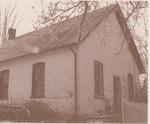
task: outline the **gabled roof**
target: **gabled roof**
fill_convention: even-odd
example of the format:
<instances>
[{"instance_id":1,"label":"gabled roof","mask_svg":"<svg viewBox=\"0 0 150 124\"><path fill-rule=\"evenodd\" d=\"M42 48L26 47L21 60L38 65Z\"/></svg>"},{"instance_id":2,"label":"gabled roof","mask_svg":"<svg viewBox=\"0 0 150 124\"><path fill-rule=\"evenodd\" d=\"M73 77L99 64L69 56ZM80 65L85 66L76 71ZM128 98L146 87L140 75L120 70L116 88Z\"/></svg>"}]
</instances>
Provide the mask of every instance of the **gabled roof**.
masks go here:
<instances>
[{"instance_id":1,"label":"gabled roof","mask_svg":"<svg viewBox=\"0 0 150 124\"><path fill-rule=\"evenodd\" d=\"M34 54L38 52L38 53L49 50L64 47L66 46L78 44L79 30L80 23L82 19L82 16L80 15L64 21L54 24L55 25L48 26L37 31L34 31L18 37L12 40L8 41L1 46L0 47L0 62L20 57ZM89 35L92 30L98 26L103 20L104 19L113 11L117 13L118 11L120 14L120 11L116 5L112 5L107 7L91 12L86 15L82 29L81 38L81 42ZM131 52L135 54L132 55L137 57L133 57L138 61L137 65L141 71L141 73L144 68L141 60L133 40L132 35L130 38L132 43L128 43L131 44ZM123 27L128 29L127 26ZM127 32L131 35L129 31ZM124 23L126 24L125 20Z\"/></svg>"},{"instance_id":2,"label":"gabled roof","mask_svg":"<svg viewBox=\"0 0 150 124\"><path fill-rule=\"evenodd\" d=\"M127 23L121 10L119 5L118 4L115 8L115 10L114 10L119 23L121 26L121 28L125 36L128 43L129 49L137 65L140 72L141 73L145 73L145 69L143 63L139 54L133 38L129 29Z\"/></svg>"}]
</instances>

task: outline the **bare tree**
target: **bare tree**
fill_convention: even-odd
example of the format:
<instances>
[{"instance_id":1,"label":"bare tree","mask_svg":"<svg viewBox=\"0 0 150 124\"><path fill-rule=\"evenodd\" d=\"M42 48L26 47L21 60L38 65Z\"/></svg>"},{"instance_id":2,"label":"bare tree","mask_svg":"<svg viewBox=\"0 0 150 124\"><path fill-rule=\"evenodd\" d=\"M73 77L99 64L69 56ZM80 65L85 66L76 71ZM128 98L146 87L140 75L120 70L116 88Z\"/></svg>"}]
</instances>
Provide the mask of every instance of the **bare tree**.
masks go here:
<instances>
[{"instance_id":1,"label":"bare tree","mask_svg":"<svg viewBox=\"0 0 150 124\"><path fill-rule=\"evenodd\" d=\"M146 70L145 77L149 77L147 76L148 68L148 55L147 44L148 28L147 23L148 25L148 19L146 14L148 6L148 2L146 1L115 1L111 2L107 0L105 1L77 1L77 2L72 0L64 2L60 0L59 0L55 2L50 0L48 4L44 4L44 0L40 0L41 11L39 13L38 18L34 25L35 29L39 29L41 27L53 24L73 17L78 15L82 15L82 18L80 22L79 36L78 39L80 42L81 31L82 33L82 27L87 13L94 10L107 6L113 3L118 4L119 4L120 8L121 8L127 23L129 27L131 33L135 41L135 43L138 49L138 51L144 64ZM142 25L143 33L141 34L139 34L139 29L141 24ZM35 11L39 9L39 6L34 5L33 8ZM121 49L122 47L121 46L120 51L121 51ZM124 41L125 40L121 41L124 42ZM144 79L147 80L147 78ZM147 86L146 83L145 86ZM122 46L123 42L121 45Z\"/></svg>"},{"instance_id":2,"label":"bare tree","mask_svg":"<svg viewBox=\"0 0 150 124\"><path fill-rule=\"evenodd\" d=\"M100 4L100 2L96 1L81 1L75 2L71 0L66 2L62 2L61 0L56 2L50 0L47 6L45 5L44 4L43 0L40 0L40 3L37 7L35 4L33 7L35 11L38 10L39 7L38 6L42 6L41 9L40 13L39 13L37 21L35 23L35 27L40 27L44 25L49 25L50 23L50 25L54 23L68 19L74 17L74 16L82 14L99 8L101 7Z\"/></svg>"},{"instance_id":3,"label":"bare tree","mask_svg":"<svg viewBox=\"0 0 150 124\"><path fill-rule=\"evenodd\" d=\"M144 61L145 65L146 68L148 63L147 46L147 38L148 34L147 23L147 19L145 14L148 6L148 2L146 1L116 1L112 2L105 0L107 1L72 1L72 0L64 2L60 0L55 2L50 0L49 3L44 5L44 1L42 0L40 0L41 11L39 15L38 14L38 19L35 24L35 27L38 28L46 25L50 25L54 23L68 19L77 15L83 14L83 18L80 25L80 35L81 33L82 24L84 21L84 19L86 15L86 13L92 11L96 9L102 8L103 6L107 6L112 3L116 3L119 4L122 10L124 15L127 22L132 35L135 41L142 59ZM141 22L142 21L144 25L144 29L143 31L144 35L140 36L137 30L138 25L139 27L139 22ZM40 7L34 6L33 5L34 10L35 10ZM80 41L80 37L79 35L79 39Z\"/></svg>"},{"instance_id":4,"label":"bare tree","mask_svg":"<svg viewBox=\"0 0 150 124\"><path fill-rule=\"evenodd\" d=\"M8 29L10 28L14 28L16 29L19 24L20 21L18 17L17 18L16 5L17 4L11 5L10 4L5 6L6 5L1 5L0 3L0 42L3 43L7 41L8 37Z\"/></svg>"},{"instance_id":5,"label":"bare tree","mask_svg":"<svg viewBox=\"0 0 150 124\"><path fill-rule=\"evenodd\" d=\"M138 48L138 50L144 63L146 70L147 72L148 58L147 42L148 32L148 18L146 14L148 7L148 2L146 1L130 1L122 2L122 1L118 3L121 7L125 16L127 22L130 29L130 31L133 37L136 42L135 42ZM142 34L139 34L139 29L138 31L139 25L140 24L142 25L141 29L142 27Z\"/></svg>"}]
</instances>

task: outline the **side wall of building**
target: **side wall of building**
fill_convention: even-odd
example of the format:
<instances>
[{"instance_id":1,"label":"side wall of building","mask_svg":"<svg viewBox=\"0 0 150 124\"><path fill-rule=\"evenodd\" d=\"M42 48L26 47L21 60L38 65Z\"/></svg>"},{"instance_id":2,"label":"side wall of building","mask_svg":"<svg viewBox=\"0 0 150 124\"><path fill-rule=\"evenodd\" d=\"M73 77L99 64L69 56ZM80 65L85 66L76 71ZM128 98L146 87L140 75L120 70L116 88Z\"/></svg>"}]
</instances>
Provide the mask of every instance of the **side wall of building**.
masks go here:
<instances>
[{"instance_id":1,"label":"side wall of building","mask_svg":"<svg viewBox=\"0 0 150 124\"><path fill-rule=\"evenodd\" d=\"M105 108L105 105L107 98L110 102L110 104L113 104L113 75L117 75L121 78L121 82L122 98L128 99L128 91L127 78L127 74L130 73L133 75L134 79L134 83L135 87L139 87L138 80L138 69L132 56L128 48L128 46L126 40L115 15L114 13L111 13L90 35L86 38L86 41L82 42L79 47L78 68L79 80L78 84L79 90L79 113L82 114L92 114L97 112ZM94 97L94 60L97 60L103 64L104 82L104 94L105 98L103 99L99 99Z\"/></svg>"},{"instance_id":2,"label":"side wall of building","mask_svg":"<svg viewBox=\"0 0 150 124\"><path fill-rule=\"evenodd\" d=\"M65 112L74 113L74 56L72 52L71 52L69 48L61 48L63 49L58 49L38 54L24 57L1 63L0 64L0 71L5 69L9 69L10 72L9 77L9 79L8 100L4 100L0 102L18 103L23 102L26 100L33 100L42 101L47 103L51 105L49 106L61 112ZM39 62L45 62L45 98L37 99L31 99L32 81L32 65Z\"/></svg>"},{"instance_id":3,"label":"side wall of building","mask_svg":"<svg viewBox=\"0 0 150 124\"><path fill-rule=\"evenodd\" d=\"M78 93L78 110L79 114L93 114L105 108L106 99L108 99L112 105L113 103L113 75L118 75L121 79L122 94L122 98L128 99L127 73L131 73L134 77L135 93L138 86L138 69L128 48L126 41L122 32L119 24L114 14L112 13L97 27L95 31L91 33L87 39L79 45L79 49L77 53L78 54L77 63ZM45 98L39 99L33 99L39 101L43 101L49 104L53 108L61 112L74 113L74 79L74 56L70 49L71 48L63 48L38 54L24 57L12 60L6 62L0 63L0 70L10 69L9 85L8 96L8 100L0 101L1 102L18 103L22 102L26 100L31 100L32 78L32 68L33 64L40 62L45 62ZM105 99L98 99L94 97L94 60L98 60L103 64L104 70L104 91ZM121 48L122 42L123 44Z\"/></svg>"}]
</instances>

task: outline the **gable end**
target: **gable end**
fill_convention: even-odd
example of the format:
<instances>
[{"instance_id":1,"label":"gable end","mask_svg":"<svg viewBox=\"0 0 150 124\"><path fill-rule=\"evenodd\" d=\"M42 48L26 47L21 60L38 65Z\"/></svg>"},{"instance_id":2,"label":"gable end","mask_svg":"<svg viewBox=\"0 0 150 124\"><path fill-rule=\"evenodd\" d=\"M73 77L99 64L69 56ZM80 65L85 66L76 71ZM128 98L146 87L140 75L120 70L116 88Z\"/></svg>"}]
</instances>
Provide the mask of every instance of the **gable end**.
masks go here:
<instances>
[{"instance_id":1,"label":"gable end","mask_svg":"<svg viewBox=\"0 0 150 124\"><path fill-rule=\"evenodd\" d=\"M115 14L119 23L124 34L128 43L129 47L129 49L138 67L140 73L144 73L145 71L145 69L139 54L136 46L134 42L133 38L129 29L127 23L121 10L119 6L119 4L114 11L115 11Z\"/></svg>"}]
</instances>

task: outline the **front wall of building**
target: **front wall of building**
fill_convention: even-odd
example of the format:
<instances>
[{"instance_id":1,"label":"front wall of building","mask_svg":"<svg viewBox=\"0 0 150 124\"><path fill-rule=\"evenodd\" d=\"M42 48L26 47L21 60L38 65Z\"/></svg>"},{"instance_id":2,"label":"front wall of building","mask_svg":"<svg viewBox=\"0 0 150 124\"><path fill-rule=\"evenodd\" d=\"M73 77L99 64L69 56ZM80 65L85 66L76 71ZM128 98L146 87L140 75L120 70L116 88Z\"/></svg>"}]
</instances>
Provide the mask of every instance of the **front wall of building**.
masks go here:
<instances>
[{"instance_id":1,"label":"front wall of building","mask_svg":"<svg viewBox=\"0 0 150 124\"><path fill-rule=\"evenodd\" d=\"M81 114L92 114L97 112L105 108L105 103L106 99L109 99L111 105L112 103L113 105L113 75L118 75L121 79L122 94L122 98L127 99L128 99L127 73L131 73L133 75L134 81L136 80L137 81L136 85L140 85L138 83L138 70L134 60L128 48L128 46L120 27L120 26L114 13L111 13L90 35L84 42L80 44L79 49L78 67L79 81L78 88L79 86L79 110ZM94 98L94 60L98 60L99 61L103 64L104 82L104 94L105 98L104 99L100 99ZM122 49L121 47L122 41L123 42ZM135 81L134 84L135 86Z\"/></svg>"},{"instance_id":2,"label":"front wall of building","mask_svg":"<svg viewBox=\"0 0 150 124\"><path fill-rule=\"evenodd\" d=\"M32 65L38 62L45 62L45 98L38 99L34 99L34 100L47 102L47 103L51 105L49 106L61 112L65 112L74 113L74 56L72 52L67 48L63 48L65 49L60 49L47 52L31 56L23 57L6 62L0 63L0 71L5 69L9 69L10 71L8 95L8 100L0 101L0 102L11 103L15 103L24 102L24 100L28 100L31 99L32 79Z\"/></svg>"}]
</instances>

